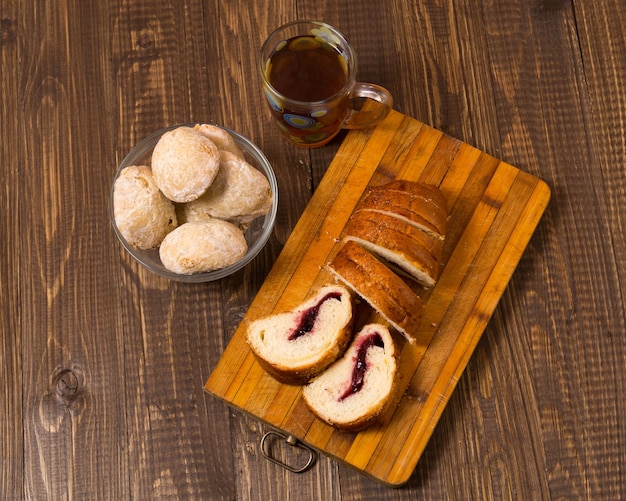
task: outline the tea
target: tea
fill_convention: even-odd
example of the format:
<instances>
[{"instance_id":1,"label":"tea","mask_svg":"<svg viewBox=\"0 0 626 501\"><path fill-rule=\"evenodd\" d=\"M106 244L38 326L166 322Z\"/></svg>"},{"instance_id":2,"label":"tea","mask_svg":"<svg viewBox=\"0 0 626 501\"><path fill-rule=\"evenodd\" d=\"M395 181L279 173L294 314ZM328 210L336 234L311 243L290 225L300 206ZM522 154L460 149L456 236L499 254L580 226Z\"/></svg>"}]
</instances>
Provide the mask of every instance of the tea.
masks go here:
<instances>
[{"instance_id":1,"label":"tea","mask_svg":"<svg viewBox=\"0 0 626 501\"><path fill-rule=\"evenodd\" d=\"M263 90L275 124L283 137L293 144L309 148L322 146L332 140L342 129L371 127L384 118L392 106L392 98L387 90L379 86L355 81L356 60L353 51L341 33L325 23L314 21L293 21L275 30L263 44L259 66L263 79ZM358 99L365 99L376 103L373 109L362 110L351 105Z\"/></svg>"},{"instance_id":2,"label":"tea","mask_svg":"<svg viewBox=\"0 0 626 501\"><path fill-rule=\"evenodd\" d=\"M315 102L327 99L340 92L347 83L347 70L345 62L338 50L332 45L312 36L297 36L279 44L270 58L266 77L274 89L284 96L295 101L308 102Z\"/></svg>"}]
</instances>

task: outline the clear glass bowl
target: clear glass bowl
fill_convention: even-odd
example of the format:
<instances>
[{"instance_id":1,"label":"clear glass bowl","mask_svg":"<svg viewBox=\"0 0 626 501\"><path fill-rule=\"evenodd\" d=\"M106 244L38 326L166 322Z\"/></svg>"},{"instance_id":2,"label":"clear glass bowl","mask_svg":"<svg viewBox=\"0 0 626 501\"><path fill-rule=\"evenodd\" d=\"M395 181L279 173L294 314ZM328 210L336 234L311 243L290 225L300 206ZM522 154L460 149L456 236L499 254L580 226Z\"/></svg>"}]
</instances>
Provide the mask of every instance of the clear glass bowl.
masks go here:
<instances>
[{"instance_id":1,"label":"clear glass bowl","mask_svg":"<svg viewBox=\"0 0 626 501\"><path fill-rule=\"evenodd\" d=\"M217 280L232 274L243 268L255 258L266 244L273 230L278 207L278 186L274 172L268 160L259 148L248 139L235 131L224 127L218 126L231 135L243 152L248 163L263 173L268 179L272 193L272 205L270 210L267 214L252 221L244 234L248 247L246 255L239 261L229 266L213 271L188 275L178 274L166 269L161 262L158 249L147 250L136 248L128 243L120 233L115 222L113 206L113 187L110 196L110 216L115 233L126 250L130 254L142 265L153 273L172 280L190 283L199 283ZM180 124L157 131L144 139L135 146L123 160L119 166L113 181L113 185L122 170L127 166L138 165L150 166L153 148L164 133L181 126L193 127L196 123Z\"/></svg>"}]
</instances>

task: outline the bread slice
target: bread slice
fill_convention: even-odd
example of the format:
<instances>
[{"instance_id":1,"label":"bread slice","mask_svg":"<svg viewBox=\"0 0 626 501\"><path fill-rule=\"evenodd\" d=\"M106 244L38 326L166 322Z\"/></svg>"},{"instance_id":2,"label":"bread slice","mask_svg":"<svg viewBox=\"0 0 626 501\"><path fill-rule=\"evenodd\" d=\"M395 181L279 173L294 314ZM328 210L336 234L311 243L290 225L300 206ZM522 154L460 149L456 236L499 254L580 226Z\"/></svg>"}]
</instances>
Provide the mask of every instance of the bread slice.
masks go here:
<instances>
[{"instance_id":1,"label":"bread slice","mask_svg":"<svg viewBox=\"0 0 626 501\"><path fill-rule=\"evenodd\" d=\"M423 311L423 304L421 300L409 286L397 275L364 248L354 241L347 241L332 260L326 265L329 271L352 289L368 303L386 320L411 343L415 343L415 335L419 327Z\"/></svg>"},{"instance_id":2,"label":"bread slice","mask_svg":"<svg viewBox=\"0 0 626 501\"><path fill-rule=\"evenodd\" d=\"M303 390L303 398L309 409L320 419L341 430L355 432L373 424L387 411L394 401L394 396L398 387L396 378L398 370L395 345L388 329L380 324L367 324L358 332L344 356L315 378Z\"/></svg>"},{"instance_id":3,"label":"bread slice","mask_svg":"<svg viewBox=\"0 0 626 501\"><path fill-rule=\"evenodd\" d=\"M370 210L362 210L355 213L349 220L344 232L346 239L356 241L373 253L398 267L419 283L428 288L433 287L439 277L440 261L443 250L443 241L400 219L388 214L377 213Z\"/></svg>"},{"instance_id":4,"label":"bread slice","mask_svg":"<svg viewBox=\"0 0 626 501\"><path fill-rule=\"evenodd\" d=\"M446 199L438 187L425 183L402 180L396 180L386 184L369 188L362 197L357 210L366 209L389 214L402 219L406 222L442 240L444 239L447 229L448 219L448 211Z\"/></svg>"},{"instance_id":5,"label":"bread slice","mask_svg":"<svg viewBox=\"0 0 626 501\"><path fill-rule=\"evenodd\" d=\"M311 297L291 311L279 313L251 321L247 327L247 341L253 353L263 368L278 381L287 384L303 384L322 371L343 354L352 337L353 309L351 291L339 284L333 284L321 288Z\"/></svg>"}]
</instances>

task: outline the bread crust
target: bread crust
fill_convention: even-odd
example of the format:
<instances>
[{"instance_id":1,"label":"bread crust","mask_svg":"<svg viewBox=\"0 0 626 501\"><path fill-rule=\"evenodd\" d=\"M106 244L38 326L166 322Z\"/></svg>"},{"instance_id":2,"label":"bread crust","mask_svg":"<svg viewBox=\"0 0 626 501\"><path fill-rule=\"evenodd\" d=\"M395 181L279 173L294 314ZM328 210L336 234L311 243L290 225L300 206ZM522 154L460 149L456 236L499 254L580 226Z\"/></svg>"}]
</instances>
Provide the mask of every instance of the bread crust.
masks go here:
<instances>
[{"instance_id":1,"label":"bread crust","mask_svg":"<svg viewBox=\"0 0 626 501\"><path fill-rule=\"evenodd\" d=\"M328 270L351 288L365 300L411 343L415 343L415 334L418 330L423 312L423 303L417 294L397 275L359 244L353 241L346 241L334 258L327 265Z\"/></svg>"},{"instance_id":2,"label":"bread crust","mask_svg":"<svg viewBox=\"0 0 626 501\"><path fill-rule=\"evenodd\" d=\"M223 268L235 263L244 257L248 249L245 238L239 228L228 222L218 219L210 219L203 221L196 221L185 223L179 226L164 238L159 249L159 253L162 263L167 269L176 273L188 275L200 272L206 272Z\"/></svg>"},{"instance_id":3,"label":"bread crust","mask_svg":"<svg viewBox=\"0 0 626 501\"><path fill-rule=\"evenodd\" d=\"M115 223L119 231L129 244L140 249L150 249L157 248L168 233L175 229L178 224L174 206L170 200L166 198L158 188L155 182L150 168L146 166L128 166L121 171L114 184L113 201Z\"/></svg>"},{"instance_id":4,"label":"bread crust","mask_svg":"<svg viewBox=\"0 0 626 501\"><path fill-rule=\"evenodd\" d=\"M440 190L435 186L424 183L401 180L397 180L383 185L369 188L362 197L357 210L366 209L387 213L404 219L408 222L434 235L443 240L447 231L448 217L448 211L446 199Z\"/></svg>"},{"instance_id":5,"label":"bread crust","mask_svg":"<svg viewBox=\"0 0 626 501\"><path fill-rule=\"evenodd\" d=\"M220 151L227 151L235 155L242 160L246 159L242 151L230 133L220 127L210 124L198 124L193 127L193 129L199 132L213 141Z\"/></svg>"},{"instance_id":6,"label":"bread crust","mask_svg":"<svg viewBox=\"0 0 626 501\"><path fill-rule=\"evenodd\" d=\"M355 213L351 218L345 228L345 239L350 240L356 240L371 251L396 265L425 287L432 287L438 278L441 258L443 250L443 241L391 215L378 213L368 210L362 210Z\"/></svg>"}]
</instances>

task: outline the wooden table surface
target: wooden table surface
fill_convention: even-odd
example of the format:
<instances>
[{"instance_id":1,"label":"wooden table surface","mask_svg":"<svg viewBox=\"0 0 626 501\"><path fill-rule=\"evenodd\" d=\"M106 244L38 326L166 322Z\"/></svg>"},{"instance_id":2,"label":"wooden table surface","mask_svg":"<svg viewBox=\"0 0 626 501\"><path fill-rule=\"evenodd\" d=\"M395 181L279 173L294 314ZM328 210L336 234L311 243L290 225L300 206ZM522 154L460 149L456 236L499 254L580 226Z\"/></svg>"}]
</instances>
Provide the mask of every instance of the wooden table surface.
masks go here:
<instances>
[{"instance_id":1,"label":"wooden table surface","mask_svg":"<svg viewBox=\"0 0 626 501\"><path fill-rule=\"evenodd\" d=\"M573 499L626 499L626 335L624 298L626 279L626 3L621 0L432 0L256 1L241 0L95 1L0 0L0 167L2 174L0 260L0 498L8 499L376 500ZM394 108L546 181L552 190L551 202L409 481L393 490L323 455L303 474L292 473L262 457L259 442L267 427L204 392L203 387L346 135L317 150L296 149L277 137L263 102L256 60L261 41L279 24L298 18L316 18L336 25L350 40L359 56L359 78L386 86L395 96ZM277 223L269 244L252 264L228 279L206 284L172 283L141 269L117 242L108 216L109 189L117 165L137 141L161 127L188 121L211 121L235 129L257 142L274 166L281 194Z\"/></svg>"}]
</instances>

